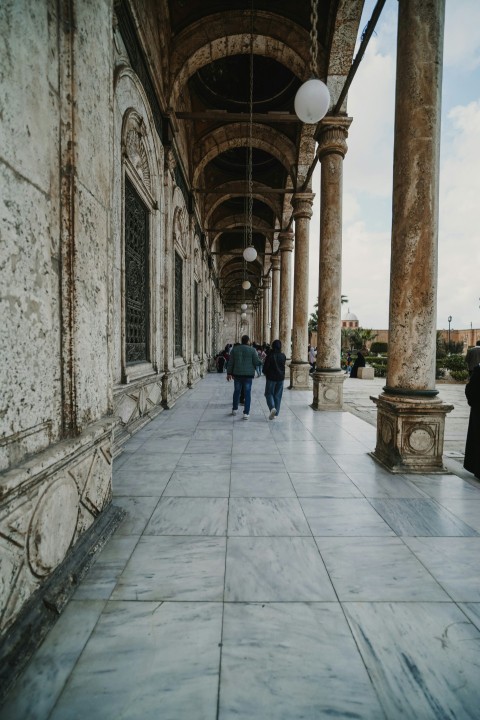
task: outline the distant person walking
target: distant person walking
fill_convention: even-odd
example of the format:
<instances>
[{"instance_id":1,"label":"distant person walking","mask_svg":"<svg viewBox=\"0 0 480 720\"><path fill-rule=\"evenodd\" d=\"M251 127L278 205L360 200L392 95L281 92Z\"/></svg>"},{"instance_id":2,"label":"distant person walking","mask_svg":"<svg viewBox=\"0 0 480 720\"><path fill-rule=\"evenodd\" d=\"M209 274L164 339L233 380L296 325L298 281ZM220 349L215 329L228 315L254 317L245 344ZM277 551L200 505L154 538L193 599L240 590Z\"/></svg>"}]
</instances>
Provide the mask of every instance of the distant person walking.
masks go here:
<instances>
[{"instance_id":1,"label":"distant person walking","mask_svg":"<svg viewBox=\"0 0 480 720\"><path fill-rule=\"evenodd\" d=\"M475 347L469 348L466 355L466 363L471 377L474 369L480 362L480 340L477 340Z\"/></svg>"},{"instance_id":2,"label":"distant person walking","mask_svg":"<svg viewBox=\"0 0 480 720\"><path fill-rule=\"evenodd\" d=\"M241 345L235 345L231 350L230 356L227 365L227 380L234 379L234 389L231 415L237 415L241 392L244 391L245 401L243 415L243 420L248 420L250 412L251 398L251 389L252 383L257 367L261 366L261 362L255 349L249 345L249 335L244 335L241 339Z\"/></svg>"},{"instance_id":3,"label":"distant person walking","mask_svg":"<svg viewBox=\"0 0 480 720\"><path fill-rule=\"evenodd\" d=\"M473 369L470 379L465 388L465 392L468 403L470 407L470 414L467 434L464 463L465 469L474 474L476 478L480 479L480 365L477 364Z\"/></svg>"},{"instance_id":4,"label":"distant person walking","mask_svg":"<svg viewBox=\"0 0 480 720\"><path fill-rule=\"evenodd\" d=\"M286 358L285 354L281 352L281 342L278 340L273 340L271 352L266 357L263 368L263 372L266 378L265 393L266 402L270 411L269 419L272 420L279 414L283 392L285 373Z\"/></svg>"}]
</instances>

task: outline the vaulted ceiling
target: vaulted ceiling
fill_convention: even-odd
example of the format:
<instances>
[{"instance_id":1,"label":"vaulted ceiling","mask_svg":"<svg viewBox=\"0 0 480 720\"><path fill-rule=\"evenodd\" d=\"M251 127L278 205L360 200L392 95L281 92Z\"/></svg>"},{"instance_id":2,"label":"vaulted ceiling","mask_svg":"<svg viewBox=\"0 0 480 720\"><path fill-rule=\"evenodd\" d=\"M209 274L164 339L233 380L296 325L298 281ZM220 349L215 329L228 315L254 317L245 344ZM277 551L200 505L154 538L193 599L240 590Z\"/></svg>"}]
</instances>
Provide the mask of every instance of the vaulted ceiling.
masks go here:
<instances>
[{"instance_id":1,"label":"vaulted ceiling","mask_svg":"<svg viewBox=\"0 0 480 720\"><path fill-rule=\"evenodd\" d=\"M234 309L243 297L241 283L246 274L252 285L246 297L253 302L264 277L269 271L271 254L278 248L278 232L291 224L291 192L305 185L305 174L315 155L314 127L302 124L294 114L294 97L301 83L311 76L311 0L164 0L160 24L166 25L168 61L165 101L178 132L177 143L185 157L188 177L210 253L214 259L226 308ZM334 105L350 68L364 0L318 0L318 53L316 74L328 84ZM254 263L244 263L242 252L247 240L248 212L248 162L250 145L252 162L252 239L259 255ZM346 113L345 103L339 112Z\"/></svg>"}]
</instances>

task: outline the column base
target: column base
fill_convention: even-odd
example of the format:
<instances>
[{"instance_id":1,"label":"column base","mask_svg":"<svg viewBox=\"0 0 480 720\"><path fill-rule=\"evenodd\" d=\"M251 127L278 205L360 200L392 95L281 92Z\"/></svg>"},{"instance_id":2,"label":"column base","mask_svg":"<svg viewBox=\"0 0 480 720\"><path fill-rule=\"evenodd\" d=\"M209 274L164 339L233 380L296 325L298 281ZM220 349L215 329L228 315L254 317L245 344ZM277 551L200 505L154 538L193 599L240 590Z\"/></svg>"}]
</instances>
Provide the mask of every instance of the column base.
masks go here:
<instances>
[{"instance_id":1,"label":"column base","mask_svg":"<svg viewBox=\"0 0 480 720\"><path fill-rule=\"evenodd\" d=\"M343 372L339 373L335 372L330 373L317 371L312 374L313 380L313 400L310 407L314 410L319 411L323 410L334 411L343 409L343 384L346 378Z\"/></svg>"},{"instance_id":2,"label":"column base","mask_svg":"<svg viewBox=\"0 0 480 720\"><path fill-rule=\"evenodd\" d=\"M377 406L377 439L375 451L371 455L374 459L391 472L400 474L405 473L429 474L449 472L444 468L442 459L444 439L445 416L453 409L453 405L448 405L437 399L404 396L383 395L370 398Z\"/></svg>"},{"instance_id":3,"label":"column base","mask_svg":"<svg viewBox=\"0 0 480 720\"><path fill-rule=\"evenodd\" d=\"M290 365L290 382L289 389L308 390L312 387L310 372L311 367L309 363L305 362L298 362L292 361Z\"/></svg>"}]
</instances>

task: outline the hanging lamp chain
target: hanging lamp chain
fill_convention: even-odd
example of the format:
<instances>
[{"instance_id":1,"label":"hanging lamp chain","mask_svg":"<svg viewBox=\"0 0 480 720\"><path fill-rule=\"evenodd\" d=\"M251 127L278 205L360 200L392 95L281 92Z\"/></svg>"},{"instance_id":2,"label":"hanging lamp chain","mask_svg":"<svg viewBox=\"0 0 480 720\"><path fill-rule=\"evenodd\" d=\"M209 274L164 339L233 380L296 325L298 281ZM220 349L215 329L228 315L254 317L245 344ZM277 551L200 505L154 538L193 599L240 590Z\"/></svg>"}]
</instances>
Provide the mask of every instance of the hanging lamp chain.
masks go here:
<instances>
[{"instance_id":1,"label":"hanging lamp chain","mask_svg":"<svg viewBox=\"0 0 480 720\"><path fill-rule=\"evenodd\" d=\"M249 137L248 160L248 244L252 246L253 207L253 183L252 179L253 157L253 34L254 28L253 5L253 0L252 0L251 7L250 48L250 67L249 90Z\"/></svg>"},{"instance_id":2,"label":"hanging lamp chain","mask_svg":"<svg viewBox=\"0 0 480 720\"><path fill-rule=\"evenodd\" d=\"M316 78L317 77L318 57L318 37L317 33L318 23L318 0L311 0L311 22L310 37L311 41L310 54L310 68L312 76Z\"/></svg>"}]
</instances>

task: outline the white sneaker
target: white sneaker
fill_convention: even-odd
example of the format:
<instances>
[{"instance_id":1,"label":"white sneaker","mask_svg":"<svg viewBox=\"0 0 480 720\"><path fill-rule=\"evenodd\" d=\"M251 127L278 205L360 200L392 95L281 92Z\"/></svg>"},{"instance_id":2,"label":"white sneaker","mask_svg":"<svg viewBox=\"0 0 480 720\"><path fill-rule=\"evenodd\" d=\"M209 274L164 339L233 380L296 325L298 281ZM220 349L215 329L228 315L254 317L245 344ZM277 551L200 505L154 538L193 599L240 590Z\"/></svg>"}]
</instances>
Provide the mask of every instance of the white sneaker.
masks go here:
<instances>
[{"instance_id":1,"label":"white sneaker","mask_svg":"<svg viewBox=\"0 0 480 720\"><path fill-rule=\"evenodd\" d=\"M249 419L249 415L244 413L243 416L243 420L247 420Z\"/></svg>"},{"instance_id":2,"label":"white sneaker","mask_svg":"<svg viewBox=\"0 0 480 720\"><path fill-rule=\"evenodd\" d=\"M232 410L231 413L232 416L235 416L237 414L237 410Z\"/></svg>"},{"instance_id":3,"label":"white sneaker","mask_svg":"<svg viewBox=\"0 0 480 720\"><path fill-rule=\"evenodd\" d=\"M269 419L272 420L276 418L277 412L275 408L272 408L271 412L270 410Z\"/></svg>"}]
</instances>

